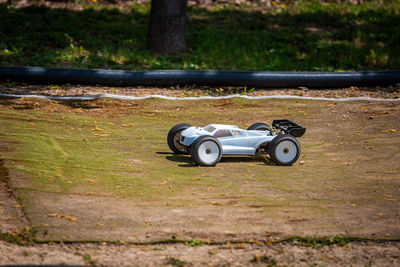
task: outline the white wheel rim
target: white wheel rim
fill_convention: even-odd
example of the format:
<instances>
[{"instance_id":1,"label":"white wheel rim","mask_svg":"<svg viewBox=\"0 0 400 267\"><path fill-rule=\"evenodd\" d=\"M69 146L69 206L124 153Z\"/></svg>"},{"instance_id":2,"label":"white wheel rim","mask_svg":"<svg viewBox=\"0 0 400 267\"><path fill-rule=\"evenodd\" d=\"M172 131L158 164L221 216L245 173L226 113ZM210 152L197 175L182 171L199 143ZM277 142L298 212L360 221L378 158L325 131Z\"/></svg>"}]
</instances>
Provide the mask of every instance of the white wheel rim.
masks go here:
<instances>
[{"instance_id":1,"label":"white wheel rim","mask_svg":"<svg viewBox=\"0 0 400 267\"><path fill-rule=\"evenodd\" d=\"M276 157L279 161L283 163L287 163L295 159L297 155L298 151L297 147L294 142L293 142L289 140L284 140L279 143L276 149Z\"/></svg>"},{"instance_id":2,"label":"white wheel rim","mask_svg":"<svg viewBox=\"0 0 400 267\"><path fill-rule=\"evenodd\" d=\"M215 142L211 141L205 141L199 146L198 153L200 160L206 164L212 164L218 159L220 151L219 147Z\"/></svg>"}]
</instances>

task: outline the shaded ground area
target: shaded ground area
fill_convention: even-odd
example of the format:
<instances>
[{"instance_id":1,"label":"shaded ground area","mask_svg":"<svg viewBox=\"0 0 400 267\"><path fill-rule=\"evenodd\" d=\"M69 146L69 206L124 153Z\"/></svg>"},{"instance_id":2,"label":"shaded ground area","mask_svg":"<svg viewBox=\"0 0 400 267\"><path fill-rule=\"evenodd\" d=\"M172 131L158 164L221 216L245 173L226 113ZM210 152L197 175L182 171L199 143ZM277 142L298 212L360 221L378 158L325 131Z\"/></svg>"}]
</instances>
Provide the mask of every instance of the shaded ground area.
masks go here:
<instances>
[{"instance_id":1,"label":"shaded ground area","mask_svg":"<svg viewBox=\"0 0 400 267\"><path fill-rule=\"evenodd\" d=\"M20 65L58 67L75 67L135 70L162 69L198 69L308 71L370 70L400 69L400 54L398 50L400 1L257 1L193 1L188 9L187 54L161 56L152 54L147 48L148 19L150 11L149 1L90 1L0 0L0 58L0 65Z\"/></svg>"},{"instance_id":2,"label":"shaded ground area","mask_svg":"<svg viewBox=\"0 0 400 267\"><path fill-rule=\"evenodd\" d=\"M154 257L154 263L165 263L169 258L195 264L218 263L246 264L252 260L261 264L272 262L288 265L292 261L330 265L340 264L340 260L358 265L373 264L398 264L398 243L353 242L344 247L331 246L318 250L290 243L276 244L270 242L293 236L314 237L318 238L336 236L392 240L399 240L400 205L399 133L400 103L353 102L349 103L295 100L266 100L260 101L237 99L209 101L167 101L155 99L123 102L107 100L73 103L21 99L17 100L1 100L0 113L1 133L1 174L5 190L1 216L2 231L13 235L33 229L37 241L111 241L141 243L164 241L183 241L188 243L120 246L82 244L68 245L42 245L14 251L4 262L28 262L48 249L67 255L79 251L68 263L96 260L107 265L109 259L96 254L105 249L145 260ZM235 124L244 128L257 121L270 122L278 118L289 118L307 127L307 134L300 139L302 150L302 158L292 167L277 167L266 158L225 158L214 168L196 168L188 156L171 155L165 141L168 130L177 123L186 122L198 125L217 123ZM195 240L212 244L194 247L188 245ZM21 206L6 194L11 187ZM1 243L4 249L14 250L13 244ZM48 255L42 263L58 263ZM23 219L20 212L25 212L29 223Z\"/></svg>"}]
</instances>

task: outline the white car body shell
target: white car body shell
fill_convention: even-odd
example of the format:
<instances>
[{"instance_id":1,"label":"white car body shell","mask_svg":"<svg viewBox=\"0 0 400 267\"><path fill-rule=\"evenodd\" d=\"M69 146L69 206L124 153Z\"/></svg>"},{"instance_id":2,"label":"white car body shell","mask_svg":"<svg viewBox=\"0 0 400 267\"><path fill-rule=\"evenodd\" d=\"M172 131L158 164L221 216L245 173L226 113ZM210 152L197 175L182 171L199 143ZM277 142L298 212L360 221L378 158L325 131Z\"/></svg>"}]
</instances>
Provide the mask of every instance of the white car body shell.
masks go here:
<instances>
[{"instance_id":1,"label":"white car body shell","mask_svg":"<svg viewBox=\"0 0 400 267\"><path fill-rule=\"evenodd\" d=\"M232 125L211 124L205 127L194 127L194 126L182 131L181 136L180 143L188 147L192 145L197 138L204 135L210 135L216 137L222 146L222 155L255 155L259 146L264 143L270 142L277 136L268 131L250 130L244 130Z\"/></svg>"}]
</instances>

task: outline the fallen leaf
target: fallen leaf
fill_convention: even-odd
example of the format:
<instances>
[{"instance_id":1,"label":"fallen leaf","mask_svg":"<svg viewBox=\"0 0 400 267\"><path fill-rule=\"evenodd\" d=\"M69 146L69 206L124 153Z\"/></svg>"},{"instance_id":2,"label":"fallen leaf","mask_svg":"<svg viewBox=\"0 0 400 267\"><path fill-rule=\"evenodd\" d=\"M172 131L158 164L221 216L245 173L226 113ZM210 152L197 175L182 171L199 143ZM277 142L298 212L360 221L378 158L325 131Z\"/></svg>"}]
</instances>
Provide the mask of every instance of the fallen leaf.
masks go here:
<instances>
[{"instance_id":1,"label":"fallen leaf","mask_svg":"<svg viewBox=\"0 0 400 267\"><path fill-rule=\"evenodd\" d=\"M132 123L128 123L130 124L121 124L121 127L130 127L135 125Z\"/></svg>"},{"instance_id":2,"label":"fallen leaf","mask_svg":"<svg viewBox=\"0 0 400 267\"><path fill-rule=\"evenodd\" d=\"M77 218L75 217L70 216L66 215L65 218L71 221L77 221Z\"/></svg>"},{"instance_id":3,"label":"fallen leaf","mask_svg":"<svg viewBox=\"0 0 400 267\"><path fill-rule=\"evenodd\" d=\"M88 182L95 183L97 181L92 179L87 179Z\"/></svg>"},{"instance_id":4,"label":"fallen leaf","mask_svg":"<svg viewBox=\"0 0 400 267\"><path fill-rule=\"evenodd\" d=\"M137 247L143 251L150 251L151 249L151 248L144 246L139 246Z\"/></svg>"},{"instance_id":5,"label":"fallen leaf","mask_svg":"<svg viewBox=\"0 0 400 267\"><path fill-rule=\"evenodd\" d=\"M383 213L379 213L378 216L383 216Z\"/></svg>"},{"instance_id":6,"label":"fallen leaf","mask_svg":"<svg viewBox=\"0 0 400 267\"><path fill-rule=\"evenodd\" d=\"M383 130L380 132L384 133L388 133L392 132L393 133L398 131L395 129L390 129L388 130Z\"/></svg>"},{"instance_id":7,"label":"fallen leaf","mask_svg":"<svg viewBox=\"0 0 400 267\"><path fill-rule=\"evenodd\" d=\"M50 217L56 217L59 215L56 213L51 213L47 215Z\"/></svg>"},{"instance_id":8,"label":"fallen leaf","mask_svg":"<svg viewBox=\"0 0 400 267\"><path fill-rule=\"evenodd\" d=\"M102 223L95 223L99 226L103 227L106 226Z\"/></svg>"},{"instance_id":9,"label":"fallen leaf","mask_svg":"<svg viewBox=\"0 0 400 267\"><path fill-rule=\"evenodd\" d=\"M6 206L7 205L6 202L0 202L0 206Z\"/></svg>"},{"instance_id":10,"label":"fallen leaf","mask_svg":"<svg viewBox=\"0 0 400 267\"><path fill-rule=\"evenodd\" d=\"M389 194L388 194L383 196L390 198L393 196Z\"/></svg>"},{"instance_id":11,"label":"fallen leaf","mask_svg":"<svg viewBox=\"0 0 400 267\"><path fill-rule=\"evenodd\" d=\"M354 207L357 205L353 203L352 202L351 206Z\"/></svg>"},{"instance_id":12,"label":"fallen leaf","mask_svg":"<svg viewBox=\"0 0 400 267\"><path fill-rule=\"evenodd\" d=\"M245 248L245 244L243 243L238 243L237 246L238 249L244 249Z\"/></svg>"}]
</instances>

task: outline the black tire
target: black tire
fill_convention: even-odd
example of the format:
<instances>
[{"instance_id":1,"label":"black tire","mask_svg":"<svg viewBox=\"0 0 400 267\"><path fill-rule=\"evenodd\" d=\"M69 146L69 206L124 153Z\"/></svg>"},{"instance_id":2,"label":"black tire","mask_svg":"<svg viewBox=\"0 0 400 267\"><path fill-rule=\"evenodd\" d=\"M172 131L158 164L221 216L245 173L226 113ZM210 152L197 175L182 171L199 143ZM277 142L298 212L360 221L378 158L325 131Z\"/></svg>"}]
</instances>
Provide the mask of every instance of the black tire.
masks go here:
<instances>
[{"instance_id":1,"label":"black tire","mask_svg":"<svg viewBox=\"0 0 400 267\"><path fill-rule=\"evenodd\" d=\"M201 136L192 144L191 149L191 157L195 164L201 166L213 166L221 160L222 154L222 146L216 138L212 136L207 135L205 136Z\"/></svg>"},{"instance_id":2,"label":"black tire","mask_svg":"<svg viewBox=\"0 0 400 267\"><path fill-rule=\"evenodd\" d=\"M255 130L266 131L266 130L270 132L272 135L273 131L272 127L267 124L263 123L256 123L252 125L246 130Z\"/></svg>"},{"instance_id":3,"label":"black tire","mask_svg":"<svg viewBox=\"0 0 400 267\"><path fill-rule=\"evenodd\" d=\"M182 131L192 126L184 123L173 126L170 130L167 137L167 142L169 147L174 153L181 154L188 154L187 149L188 148L179 143L180 135Z\"/></svg>"},{"instance_id":4,"label":"black tire","mask_svg":"<svg viewBox=\"0 0 400 267\"><path fill-rule=\"evenodd\" d=\"M291 135L285 134L281 134L276 137L272 140L268 146L268 151L271 159L278 165L286 166L291 165L297 161L299 157L301 152L300 145L296 138Z\"/></svg>"}]
</instances>

